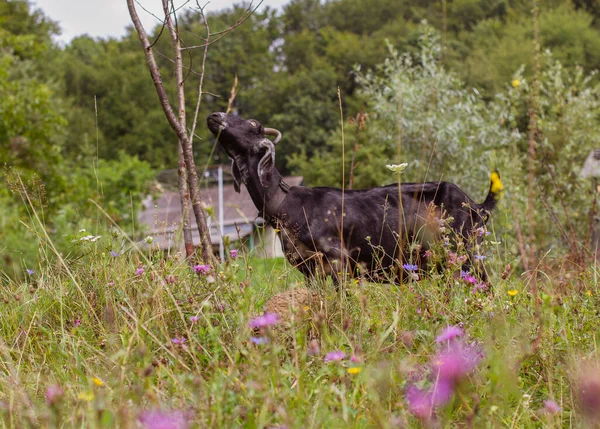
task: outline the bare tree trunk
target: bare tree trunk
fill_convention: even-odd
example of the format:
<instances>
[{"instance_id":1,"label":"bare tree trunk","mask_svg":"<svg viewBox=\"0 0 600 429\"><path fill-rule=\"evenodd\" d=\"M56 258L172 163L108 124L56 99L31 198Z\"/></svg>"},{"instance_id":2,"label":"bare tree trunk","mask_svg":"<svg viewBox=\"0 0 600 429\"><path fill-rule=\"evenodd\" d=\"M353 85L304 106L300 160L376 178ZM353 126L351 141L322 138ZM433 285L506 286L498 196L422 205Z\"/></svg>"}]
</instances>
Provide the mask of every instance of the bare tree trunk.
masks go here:
<instances>
[{"instance_id":1,"label":"bare tree trunk","mask_svg":"<svg viewBox=\"0 0 600 429\"><path fill-rule=\"evenodd\" d=\"M200 197L197 173L190 140L187 134L186 129L175 114L169 102L159 69L154 56L150 42L137 13L133 0L127 0L128 9L133 23L143 47L148 67L162 107L169 124L177 134L187 169L187 176L192 206L200 236L202 259L206 262L213 260L212 246ZM174 48L175 54L179 59L179 68L181 71L181 48L179 44L179 39L166 6L165 20L171 34L175 39ZM178 93L183 90L182 81L178 78ZM163 0L163 5L168 1Z\"/></svg>"},{"instance_id":2,"label":"bare tree trunk","mask_svg":"<svg viewBox=\"0 0 600 429\"><path fill-rule=\"evenodd\" d=\"M190 198L188 184L188 174L183 151L183 145L181 139L178 142L178 156L179 160L178 171L178 186L182 211L182 218L183 236L186 255L188 259L192 258L194 254L194 249L193 238L190 219ZM175 76L177 84L178 118L180 124L185 130L186 126L185 99L183 75L182 58L179 39L171 25L168 25L175 54ZM163 9L165 17L169 17L168 0L163 0Z\"/></svg>"}]
</instances>

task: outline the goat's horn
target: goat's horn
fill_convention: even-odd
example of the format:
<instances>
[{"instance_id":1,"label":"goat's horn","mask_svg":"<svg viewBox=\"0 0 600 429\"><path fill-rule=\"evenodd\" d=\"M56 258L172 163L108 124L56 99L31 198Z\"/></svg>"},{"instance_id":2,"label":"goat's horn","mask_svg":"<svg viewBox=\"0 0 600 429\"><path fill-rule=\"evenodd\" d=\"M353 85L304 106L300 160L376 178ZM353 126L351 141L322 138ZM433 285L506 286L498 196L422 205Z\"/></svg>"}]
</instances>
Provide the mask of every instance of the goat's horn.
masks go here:
<instances>
[{"instance_id":1,"label":"goat's horn","mask_svg":"<svg viewBox=\"0 0 600 429\"><path fill-rule=\"evenodd\" d=\"M267 135L275 136L275 139L273 140L273 144L276 144L281 140L282 136L281 132L273 128L264 128L264 134Z\"/></svg>"}]
</instances>

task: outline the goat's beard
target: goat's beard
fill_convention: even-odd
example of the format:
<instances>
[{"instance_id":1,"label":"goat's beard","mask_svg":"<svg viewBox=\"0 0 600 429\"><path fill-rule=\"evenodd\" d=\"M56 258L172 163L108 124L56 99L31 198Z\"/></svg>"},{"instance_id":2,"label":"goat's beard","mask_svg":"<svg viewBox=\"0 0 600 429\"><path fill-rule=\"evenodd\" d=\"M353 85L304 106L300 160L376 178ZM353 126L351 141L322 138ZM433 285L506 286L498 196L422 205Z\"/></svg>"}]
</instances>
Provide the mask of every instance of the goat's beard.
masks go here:
<instances>
[{"instance_id":1,"label":"goat's beard","mask_svg":"<svg viewBox=\"0 0 600 429\"><path fill-rule=\"evenodd\" d=\"M245 161L241 156L237 155L233 155L232 159L235 166L238 170L240 174L239 180L245 185L247 185L249 178L250 174L249 173L249 169L246 162ZM234 179L236 179L235 174L234 175Z\"/></svg>"}]
</instances>

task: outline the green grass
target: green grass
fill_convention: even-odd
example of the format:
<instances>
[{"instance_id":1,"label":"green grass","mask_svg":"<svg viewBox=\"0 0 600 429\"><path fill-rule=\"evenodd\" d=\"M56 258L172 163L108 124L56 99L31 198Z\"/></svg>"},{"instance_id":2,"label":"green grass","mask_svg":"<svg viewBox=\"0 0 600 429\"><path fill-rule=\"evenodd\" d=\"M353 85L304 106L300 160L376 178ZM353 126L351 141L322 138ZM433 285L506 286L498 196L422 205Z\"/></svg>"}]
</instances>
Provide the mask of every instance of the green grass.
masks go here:
<instances>
[{"instance_id":1,"label":"green grass","mask_svg":"<svg viewBox=\"0 0 600 429\"><path fill-rule=\"evenodd\" d=\"M577 388L582 378L593 377L599 332L598 293L595 266L578 276L561 279L540 275L540 316L536 316L536 305L519 272L502 280L503 262L492 256L487 262L492 272L489 291L472 293L472 285L454 277L455 268L401 285L349 281L337 291L330 283L316 287L320 298L305 317L265 333L272 341L263 345L252 344L248 321L261 312L262 305L277 292L304 286L300 273L283 260L256 260L245 254L212 270L209 276L196 276L180 257L156 252L145 256L133 249L114 258L108 251L117 247L120 239L106 236L94 243L84 243L79 257L66 258L63 264L43 251L47 259L21 280L11 280L5 275L0 287L0 419L1 427L41 427L140 428L139 418L146 410L182 411L193 427L385 428L390 427L583 427L585 422L578 406ZM429 364L441 347L434 339L448 325L460 325L465 331L465 341L484 350L483 360L457 385L450 401L436 409L434 420L422 421L412 414L405 393L411 384L430 387ZM337 349L359 361L324 362L324 354ZM563 409L553 416L540 411L545 399L554 399ZM44 398L48 387L58 384L65 394L51 403ZM531 350L541 321L543 330L539 349ZM310 341L317 339L321 351L309 356ZM173 344L172 338L186 338L184 345ZM357 375L347 372L352 365L361 368ZM136 276L136 269L143 266L145 272ZM519 291L511 297L507 290ZM200 317L194 324L189 317Z\"/></svg>"}]
</instances>

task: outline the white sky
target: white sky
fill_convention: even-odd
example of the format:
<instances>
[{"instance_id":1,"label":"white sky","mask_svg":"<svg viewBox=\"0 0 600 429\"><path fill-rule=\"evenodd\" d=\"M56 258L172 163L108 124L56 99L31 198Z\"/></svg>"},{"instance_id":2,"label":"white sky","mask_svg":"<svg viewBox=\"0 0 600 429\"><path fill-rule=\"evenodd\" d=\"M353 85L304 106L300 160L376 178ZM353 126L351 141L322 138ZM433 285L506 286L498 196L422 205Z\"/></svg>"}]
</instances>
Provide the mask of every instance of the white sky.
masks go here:
<instances>
[{"instance_id":1,"label":"white sky","mask_svg":"<svg viewBox=\"0 0 600 429\"><path fill-rule=\"evenodd\" d=\"M131 23L127 7L126 0L32 0L34 7L42 9L47 16L53 20L58 22L63 32L57 39L62 42L68 42L75 37L84 34L94 37L118 37L125 34L125 28ZM159 17L162 12L162 0L137 0L136 8L147 32L158 22L155 18L144 11L140 6L141 5ZM241 3L241 0L210 0L204 11L208 13L228 8L237 3ZM267 6L279 8L290 0L264 0L258 10L262 10ZM195 7L196 1L192 0L187 4ZM176 6L182 4L182 0L175 1ZM204 5L207 0L201 0L199 4ZM254 4L258 4L258 0L254 0Z\"/></svg>"}]
</instances>

